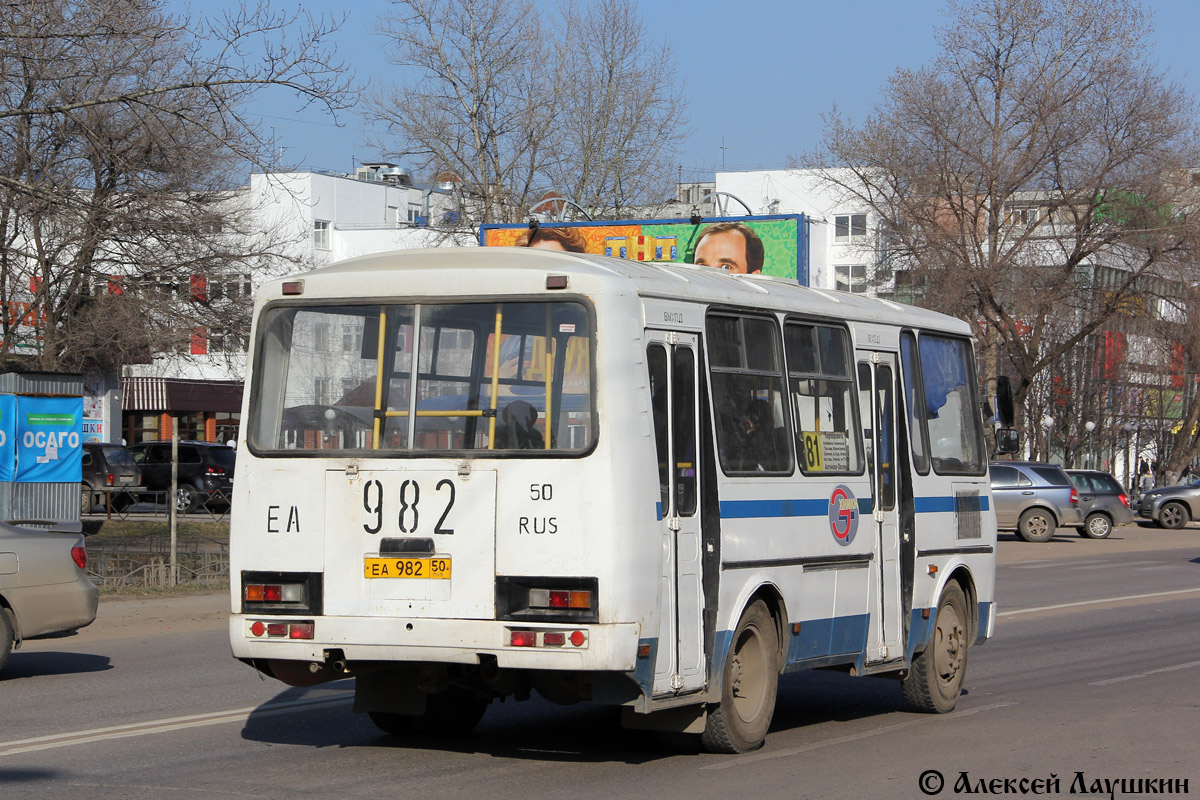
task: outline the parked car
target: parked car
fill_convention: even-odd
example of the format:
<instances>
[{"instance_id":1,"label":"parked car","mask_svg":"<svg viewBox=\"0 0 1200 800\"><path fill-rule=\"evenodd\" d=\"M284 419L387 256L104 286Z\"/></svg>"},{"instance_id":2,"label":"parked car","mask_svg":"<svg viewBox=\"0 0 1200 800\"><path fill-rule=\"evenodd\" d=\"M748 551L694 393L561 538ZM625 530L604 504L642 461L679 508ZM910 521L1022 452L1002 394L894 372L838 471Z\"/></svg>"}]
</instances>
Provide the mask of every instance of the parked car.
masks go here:
<instances>
[{"instance_id":1,"label":"parked car","mask_svg":"<svg viewBox=\"0 0 1200 800\"><path fill-rule=\"evenodd\" d=\"M1139 518L1149 520L1161 527L1171 529L1181 529L1191 520L1200 518L1200 477L1188 484L1172 485L1155 488L1143 493L1134 505Z\"/></svg>"},{"instance_id":2,"label":"parked car","mask_svg":"<svg viewBox=\"0 0 1200 800\"><path fill-rule=\"evenodd\" d=\"M141 472L128 449L122 445L88 442L82 445L81 514L89 514L96 505L106 506L111 502L112 509L121 512L137 502L139 494L146 489L142 484Z\"/></svg>"},{"instance_id":3,"label":"parked car","mask_svg":"<svg viewBox=\"0 0 1200 800\"><path fill-rule=\"evenodd\" d=\"M87 558L83 535L79 531L79 522L61 523L46 530L19 527L0 522L0 671L4 666L12 650L20 646L23 640L85 627L95 619L98 602L98 589L86 575Z\"/></svg>"},{"instance_id":4,"label":"parked car","mask_svg":"<svg viewBox=\"0 0 1200 800\"><path fill-rule=\"evenodd\" d=\"M225 444L193 441L179 441L178 449L177 491L174 501L178 512L187 513L205 506L227 505L230 499L234 474L235 450ZM171 476L171 442L142 442L128 447L134 460L142 470L142 477L149 500L161 498L161 493L170 492Z\"/></svg>"},{"instance_id":5,"label":"parked car","mask_svg":"<svg viewBox=\"0 0 1200 800\"><path fill-rule=\"evenodd\" d=\"M1021 538L1031 542L1045 542L1051 538L1058 527L1081 527L1084 520L1079 508L1079 492L1061 467L1045 463L1021 461L990 462L991 489L999 530L1015 530Z\"/></svg>"},{"instance_id":6,"label":"parked car","mask_svg":"<svg viewBox=\"0 0 1200 800\"><path fill-rule=\"evenodd\" d=\"M1106 472L1095 470L1066 470L1079 492L1079 507L1084 519L1080 531L1080 535L1091 538L1105 538L1110 535L1114 526L1133 522L1134 516L1129 497L1115 477Z\"/></svg>"}]
</instances>

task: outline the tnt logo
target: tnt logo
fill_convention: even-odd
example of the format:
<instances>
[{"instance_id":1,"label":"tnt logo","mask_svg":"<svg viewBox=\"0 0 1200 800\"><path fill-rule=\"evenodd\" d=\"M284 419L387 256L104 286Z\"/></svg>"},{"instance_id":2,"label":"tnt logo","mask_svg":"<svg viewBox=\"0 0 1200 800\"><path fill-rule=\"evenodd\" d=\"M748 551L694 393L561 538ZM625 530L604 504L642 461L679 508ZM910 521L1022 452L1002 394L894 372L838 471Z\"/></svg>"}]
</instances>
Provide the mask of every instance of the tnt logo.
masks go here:
<instances>
[{"instance_id":1,"label":"tnt logo","mask_svg":"<svg viewBox=\"0 0 1200 800\"><path fill-rule=\"evenodd\" d=\"M828 518L832 534L838 544L845 546L852 542L857 531L859 519L858 503L852 491L846 485L838 485L831 494L828 511Z\"/></svg>"}]
</instances>

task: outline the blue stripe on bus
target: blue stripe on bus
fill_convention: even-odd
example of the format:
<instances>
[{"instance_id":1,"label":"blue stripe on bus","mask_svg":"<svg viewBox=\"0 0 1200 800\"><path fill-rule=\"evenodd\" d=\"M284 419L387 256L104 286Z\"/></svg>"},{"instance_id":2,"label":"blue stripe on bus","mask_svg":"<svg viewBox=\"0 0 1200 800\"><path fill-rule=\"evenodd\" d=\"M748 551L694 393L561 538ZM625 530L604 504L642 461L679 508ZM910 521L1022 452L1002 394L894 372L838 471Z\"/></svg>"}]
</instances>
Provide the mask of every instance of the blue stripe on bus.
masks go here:
<instances>
[{"instance_id":1,"label":"blue stripe on bus","mask_svg":"<svg viewBox=\"0 0 1200 800\"><path fill-rule=\"evenodd\" d=\"M735 500L719 502L721 517L725 519L771 518L827 516L830 502L826 499L784 499L780 500ZM954 496L917 497L914 504L916 513L936 513L955 512L959 499ZM871 498L858 498L860 514L868 515L872 509ZM980 512L990 508L989 498L981 494L978 498Z\"/></svg>"}]
</instances>

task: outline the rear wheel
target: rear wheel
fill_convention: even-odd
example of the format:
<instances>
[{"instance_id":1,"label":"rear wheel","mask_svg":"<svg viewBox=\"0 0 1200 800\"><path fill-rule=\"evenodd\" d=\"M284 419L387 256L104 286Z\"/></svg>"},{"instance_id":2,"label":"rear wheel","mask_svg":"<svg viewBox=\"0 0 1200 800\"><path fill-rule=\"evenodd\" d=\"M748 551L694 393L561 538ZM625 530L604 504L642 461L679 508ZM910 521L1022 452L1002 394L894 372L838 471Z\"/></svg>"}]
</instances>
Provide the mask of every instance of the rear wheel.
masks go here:
<instances>
[{"instance_id":1,"label":"rear wheel","mask_svg":"<svg viewBox=\"0 0 1200 800\"><path fill-rule=\"evenodd\" d=\"M1176 502L1171 502L1164 505L1160 512L1160 523L1164 528L1171 529L1180 529L1184 527L1189 520L1190 516L1186 508L1183 504Z\"/></svg>"},{"instance_id":2,"label":"rear wheel","mask_svg":"<svg viewBox=\"0 0 1200 800\"><path fill-rule=\"evenodd\" d=\"M701 741L709 752L740 753L756 749L762 745L773 715L777 696L779 665L779 647L776 625L765 604L760 600L751 605L744 613L736 629L725 661L720 702L710 707Z\"/></svg>"},{"instance_id":3,"label":"rear wheel","mask_svg":"<svg viewBox=\"0 0 1200 800\"><path fill-rule=\"evenodd\" d=\"M372 711L367 713L373 724L383 732L390 735L407 735L413 733L414 729L413 722L413 717L407 715L385 712Z\"/></svg>"},{"instance_id":4,"label":"rear wheel","mask_svg":"<svg viewBox=\"0 0 1200 800\"><path fill-rule=\"evenodd\" d=\"M93 503L94 498L92 490L87 486L85 485L81 487L81 502L80 506L82 515L86 515L91 513L94 504Z\"/></svg>"},{"instance_id":5,"label":"rear wheel","mask_svg":"<svg viewBox=\"0 0 1200 800\"><path fill-rule=\"evenodd\" d=\"M480 722L491 700L461 689L450 689L444 692L427 696L425 713L411 718L414 727L422 733L445 735L458 735L470 733Z\"/></svg>"},{"instance_id":6,"label":"rear wheel","mask_svg":"<svg viewBox=\"0 0 1200 800\"><path fill-rule=\"evenodd\" d=\"M189 513L199 508L201 501L199 492L193 487L187 484L178 486L176 498L176 510L180 513Z\"/></svg>"},{"instance_id":7,"label":"rear wheel","mask_svg":"<svg viewBox=\"0 0 1200 800\"><path fill-rule=\"evenodd\" d=\"M1112 533L1112 521L1106 514L1097 512L1088 515L1085 521L1084 527L1080 530L1081 535L1090 538L1099 539L1106 538Z\"/></svg>"},{"instance_id":8,"label":"rear wheel","mask_svg":"<svg viewBox=\"0 0 1200 800\"><path fill-rule=\"evenodd\" d=\"M962 591L957 583L951 582L945 588L940 599L930 642L924 651L914 657L911 667L902 682L904 697L913 710L928 713L946 713L954 709L964 683L967 665L969 630L967 604Z\"/></svg>"},{"instance_id":9,"label":"rear wheel","mask_svg":"<svg viewBox=\"0 0 1200 800\"><path fill-rule=\"evenodd\" d=\"M15 640L13 625L6 608L0 605L0 670L4 670L3 669L13 648Z\"/></svg>"},{"instance_id":10,"label":"rear wheel","mask_svg":"<svg viewBox=\"0 0 1200 800\"><path fill-rule=\"evenodd\" d=\"M1037 508L1026 510L1021 516L1018 523L1018 534L1025 540L1031 542L1045 542L1051 539L1056 528L1056 521L1047 510Z\"/></svg>"}]
</instances>

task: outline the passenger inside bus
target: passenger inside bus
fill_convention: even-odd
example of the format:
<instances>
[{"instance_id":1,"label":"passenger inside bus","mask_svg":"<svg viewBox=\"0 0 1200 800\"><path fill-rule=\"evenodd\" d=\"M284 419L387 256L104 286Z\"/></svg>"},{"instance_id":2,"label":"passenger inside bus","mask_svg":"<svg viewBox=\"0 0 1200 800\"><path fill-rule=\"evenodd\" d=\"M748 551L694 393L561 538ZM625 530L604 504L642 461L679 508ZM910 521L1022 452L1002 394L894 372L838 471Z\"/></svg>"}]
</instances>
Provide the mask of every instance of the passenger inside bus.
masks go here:
<instances>
[{"instance_id":1,"label":"passenger inside bus","mask_svg":"<svg viewBox=\"0 0 1200 800\"><path fill-rule=\"evenodd\" d=\"M496 428L496 449L544 449L544 440L541 433L535 428L538 417L538 410L526 401L516 400L506 405L499 415Z\"/></svg>"}]
</instances>

